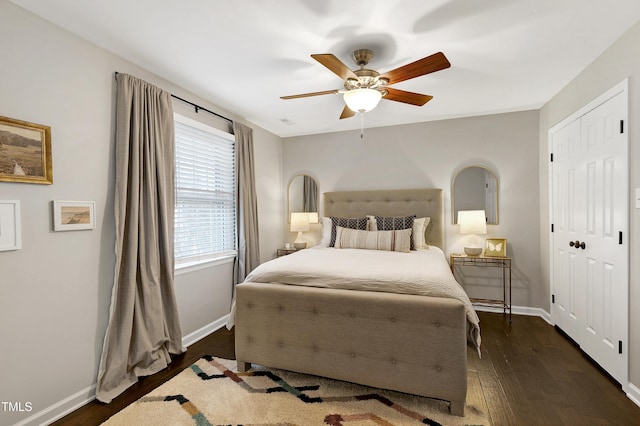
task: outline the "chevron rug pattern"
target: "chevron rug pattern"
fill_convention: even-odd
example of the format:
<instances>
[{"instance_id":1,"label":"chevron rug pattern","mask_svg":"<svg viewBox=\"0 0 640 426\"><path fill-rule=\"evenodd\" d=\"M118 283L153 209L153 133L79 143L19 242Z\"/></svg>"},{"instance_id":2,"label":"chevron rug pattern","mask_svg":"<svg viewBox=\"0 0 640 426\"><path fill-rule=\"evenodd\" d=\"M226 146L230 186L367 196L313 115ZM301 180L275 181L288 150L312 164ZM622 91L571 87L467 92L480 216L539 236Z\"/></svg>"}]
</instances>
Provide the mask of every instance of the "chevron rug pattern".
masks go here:
<instances>
[{"instance_id":1,"label":"chevron rug pattern","mask_svg":"<svg viewBox=\"0 0 640 426\"><path fill-rule=\"evenodd\" d=\"M280 370L256 367L245 373L237 373L235 361L205 356L175 377L106 421L105 426L177 425L210 426L232 425L239 426L301 426L324 425L336 426L403 425L488 425L487 406L466 405L464 417L451 416L448 412L448 403L442 401L362 386L334 380Z\"/></svg>"}]
</instances>

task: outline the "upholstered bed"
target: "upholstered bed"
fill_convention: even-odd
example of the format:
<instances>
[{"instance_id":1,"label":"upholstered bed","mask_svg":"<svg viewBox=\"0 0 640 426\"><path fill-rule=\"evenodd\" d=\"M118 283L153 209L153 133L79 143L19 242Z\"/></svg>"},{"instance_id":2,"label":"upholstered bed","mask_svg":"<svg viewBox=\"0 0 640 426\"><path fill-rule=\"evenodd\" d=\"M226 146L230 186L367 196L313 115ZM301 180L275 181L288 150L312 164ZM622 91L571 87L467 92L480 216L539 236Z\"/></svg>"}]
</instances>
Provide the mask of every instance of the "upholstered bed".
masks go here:
<instances>
[{"instance_id":1,"label":"upholstered bed","mask_svg":"<svg viewBox=\"0 0 640 426\"><path fill-rule=\"evenodd\" d=\"M415 294L396 293L373 287L374 278L368 291L357 290L339 282L335 285L315 282L299 285L294 280L282 285L277 278L269 278L274 265L267 265L248 277L247 281L237 286L233 316L235 325L236 355L240 371L248 369L251 363L337 379L449 401L451 414L463 415L467 389L467 342L468 338L479 348L479 329L473 319L475 314L465 294L460 298ZM324 194L324 216L355 217L366 215L393 216L413 215L430 218L425 234L427 244L434 247L429 256L441 257L447 271L445 255L440 255L444 240L443 198L441 189L330 192ZM313 248L286 257L289 265L313 257ZM397 253L401 256L418 256L418 253ZM335 255L327 250L316 250L328 256Z\"/></svg>"}]
</instances>

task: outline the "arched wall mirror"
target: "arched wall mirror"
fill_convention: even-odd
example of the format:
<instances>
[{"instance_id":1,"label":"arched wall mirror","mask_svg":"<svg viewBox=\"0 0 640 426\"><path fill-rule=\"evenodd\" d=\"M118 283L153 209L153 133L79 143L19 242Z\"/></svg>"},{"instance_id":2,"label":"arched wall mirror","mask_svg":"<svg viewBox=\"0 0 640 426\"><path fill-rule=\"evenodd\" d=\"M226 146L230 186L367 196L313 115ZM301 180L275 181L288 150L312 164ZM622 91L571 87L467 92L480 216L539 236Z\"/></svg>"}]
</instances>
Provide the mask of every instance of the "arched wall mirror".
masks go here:
<instances>
[{"instance_id":1,"label":"arched wall mirror","mask_svg":"<svg viewBox=\"0 0 640 426\"><path fill-rule=\"evenodd\" d=\"M490 170L481 166L471 166L465 168L458 172L453 181L452 186L452 223L457 224L458 211L463 210L485 210L487 220L487 224L498 224L498 181L494 173Z\"/></svg>"},{"instance_id":2,"label":"arched wall mirror","mask_svg":"<svg viewBox=\"0 0 640 426\"><path fill-rule=\"evenodd\" d=\"M318 212L318 186L316 180L310 176L305 174L301 174L293 177L289 185L288 192L288 219L290 222L291 212Z\"/></svg>"}]
</instances>

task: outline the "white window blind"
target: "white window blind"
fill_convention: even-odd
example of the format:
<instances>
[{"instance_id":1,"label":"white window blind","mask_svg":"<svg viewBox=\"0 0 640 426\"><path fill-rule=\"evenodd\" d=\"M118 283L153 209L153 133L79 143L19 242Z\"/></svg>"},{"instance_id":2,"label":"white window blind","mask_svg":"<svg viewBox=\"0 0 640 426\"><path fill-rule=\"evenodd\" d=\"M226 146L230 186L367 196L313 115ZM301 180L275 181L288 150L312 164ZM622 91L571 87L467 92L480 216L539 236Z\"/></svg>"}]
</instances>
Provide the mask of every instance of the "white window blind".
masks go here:
<instances>
[{"instance_id":1,"label":"white window blind","mask_svg":"<svg viewBox=\"0 0 640 426\"><path fill-rule=\"evenodd\" d=\"M199 123L191 123L186 119L176 115L175 128L175 164L176 194L175 217L175 252L176 264L187 263L234 254L236 249L235 146L233 135L210 128Z\"/></svg>"}]
</instances>

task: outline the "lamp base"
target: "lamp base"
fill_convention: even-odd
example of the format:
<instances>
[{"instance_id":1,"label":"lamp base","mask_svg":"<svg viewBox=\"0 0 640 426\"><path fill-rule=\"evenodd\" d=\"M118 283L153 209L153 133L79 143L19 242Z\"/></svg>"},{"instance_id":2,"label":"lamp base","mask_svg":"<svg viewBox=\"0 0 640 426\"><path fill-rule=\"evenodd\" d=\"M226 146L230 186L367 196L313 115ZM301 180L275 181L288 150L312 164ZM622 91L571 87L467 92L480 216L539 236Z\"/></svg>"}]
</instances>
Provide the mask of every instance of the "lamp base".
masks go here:
<instances>
[{"instance_id":1,"label":"lamp base","mask_svg":"<svg viewBox=\"0 0 640 426\"><path fill-rule=\"evenodd\" d=\"M306 248L307 244L302 238L302 232L300 231L298 231L297 237L293 244L295 249L302 249Z\"/></svg>"},{"instance_id":2,"label":"lamp base","mask_svg":"<svg viewBox=\"0 0 640 426\"><path fill-rule=\"evenodd\" d=\"M469 256L478 256L482 254L482 248L480 247L464 247L464 252Z\"/></svg>"}]
</instances>

